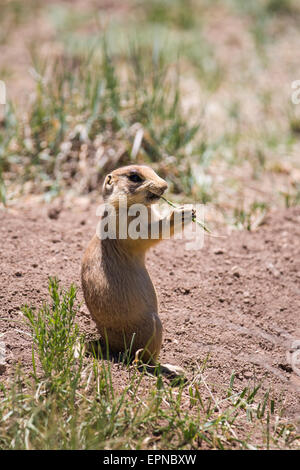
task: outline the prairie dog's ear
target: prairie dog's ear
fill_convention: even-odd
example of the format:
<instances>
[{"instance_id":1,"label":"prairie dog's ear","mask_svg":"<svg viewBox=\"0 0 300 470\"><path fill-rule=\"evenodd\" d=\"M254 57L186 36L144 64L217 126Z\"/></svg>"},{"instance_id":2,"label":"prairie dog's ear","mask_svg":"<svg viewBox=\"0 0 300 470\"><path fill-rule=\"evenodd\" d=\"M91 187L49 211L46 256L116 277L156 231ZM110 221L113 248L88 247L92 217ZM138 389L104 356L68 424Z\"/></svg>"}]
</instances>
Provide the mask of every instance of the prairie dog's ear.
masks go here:
<instances>
[{"instance_id":1,"label":"prairie dog's ear","mask_svg":"<svg viewBox=\"0 0 300 470\"><path fill-rule=\"evenodd\" d=\"M113 183L112 180L112 175L110 174L106 176L105 181L105 185L111 185Z\"/></svg>"},{"instance_id":2,"label":"prairie dog's ear","mask_svg":"<svg viewBox=\"0 0 300 470\"><path fill-rule=\"evenodd\" d=\"M112 193L113 189L113 178L111 174L108 174L105 178L103 186L103 188L102 192L104 197L106 196L106 197L110 195Z\"/></svg>"}]
</instances>

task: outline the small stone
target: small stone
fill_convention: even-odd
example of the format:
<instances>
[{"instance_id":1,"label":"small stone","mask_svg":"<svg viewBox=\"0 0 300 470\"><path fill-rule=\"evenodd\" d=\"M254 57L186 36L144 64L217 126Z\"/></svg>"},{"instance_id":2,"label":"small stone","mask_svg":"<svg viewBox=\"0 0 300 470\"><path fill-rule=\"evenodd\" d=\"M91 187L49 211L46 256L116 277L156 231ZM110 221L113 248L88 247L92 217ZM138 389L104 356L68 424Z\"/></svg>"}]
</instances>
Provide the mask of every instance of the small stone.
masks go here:
<instances>
[{"instance_id":1,"label":"small stone","mask_svg":"<svg viewBox=\"0 0 300 470\"><path fill-rule=\"evenodd\" d=\"M183 292L182 290L183 295L187 295L190 294L190 289L186 288L183 288Z\"/></svg>"},{"instance_id":2,"label":"small stone","mask_svg":"<svg viewBox=\"0 0 300 470\"><path fill-rule=\"evenodd\" d=\"M238 266L236 265L231 268L231 272L234 277L239 278L240 276L240 270Z\"/></svg>"},{"instance_id":3,"label":"small stone","mask_svg":"<svg viewBox=\"0 0 300 470\"><path fill-rule=\"evenodd\" d=\"M244 378L249 379L253 376L253 373L250 371L245 371L243 374Z\"/></svg>"},{"instance_id":4,"label":"small stone","mask_svg":"<svg viewBox=\"0 0 300 470\"><path fill-rule=\"evenodd\" d=\"M267 263L267 271L273 274L275 278L279 277L280 273L275 267L273 264L274 263Z\"/></svg>"},{"instance_id":5,"label":"small stone","mask_svg":"<svg viewBox=\"0 0 300 470\"><path fill-rule=\"evenodd\" d=\"M48 211L47 215L48 215L49 218L53 220L57 220L59 217L60 213L62 209L61 207L51 207Z\"/></svg>"}]
</instances>

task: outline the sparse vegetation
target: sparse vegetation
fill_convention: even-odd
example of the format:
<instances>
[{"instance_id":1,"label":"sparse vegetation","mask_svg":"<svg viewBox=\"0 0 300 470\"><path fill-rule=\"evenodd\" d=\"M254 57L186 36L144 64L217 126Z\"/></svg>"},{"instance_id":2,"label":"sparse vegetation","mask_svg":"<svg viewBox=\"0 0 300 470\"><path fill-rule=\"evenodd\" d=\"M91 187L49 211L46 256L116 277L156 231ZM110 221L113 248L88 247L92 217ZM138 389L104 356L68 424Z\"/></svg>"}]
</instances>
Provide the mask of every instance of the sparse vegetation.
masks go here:
<instances>
[{"instance_id":1,"label":"sparse vegetation","mask_svg":"<svg viewBox=\"0 0 300 470\"><path fill-rule=\"evenodd\" d=\"M75 319L77 310L75 286L71 286L68 291L61 288L57 280L50 278L49 287L52 302L37 310L27 306L23 309L24 317L31 330L33 342L33 367L30 374L26 374L18 367L10 384L1 384L0 399L0 449L176 449L279 448L283 446L293 448L299 438L293 425L288 423L281 415L280 406L275 403L269 393L261 394L259 384L238 390L235 385L235 374L228 378L228 387L224 387L223 393L216 394L205 379L206 361L197 367L194 376L185 384L181 383L175 388L160 376L149 377L126 362L120 364L119 368L127 373L127 380L122 391L115 387L115 379L110 361L103 359L86 359L84 355L84 339L79 337Z\"/></svg>"},{"instance_id":2,"label":"sparse vegetation","mask_svg":"<svg viewBox=\"0 0 300 470\"><path fill-rule=\"evenodd\" d=\"M267 210L267 205L264 203L254 202L250 207L248 212L242 209L235 209L234 213L235 221L235 226L240 229L245 229L250 231L256 229L263 224L264 220Z\"/></svg>"}]
</instances>

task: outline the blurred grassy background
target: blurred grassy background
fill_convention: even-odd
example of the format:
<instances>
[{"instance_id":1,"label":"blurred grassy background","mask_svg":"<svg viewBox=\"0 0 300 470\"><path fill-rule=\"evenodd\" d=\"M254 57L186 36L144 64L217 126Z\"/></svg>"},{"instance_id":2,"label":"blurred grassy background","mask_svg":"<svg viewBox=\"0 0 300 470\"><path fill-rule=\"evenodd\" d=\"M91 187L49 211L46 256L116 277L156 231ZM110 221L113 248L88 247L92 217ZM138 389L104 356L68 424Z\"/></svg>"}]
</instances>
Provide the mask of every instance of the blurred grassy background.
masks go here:
<instances>
[{"instance_id":1,"label":"blurred grassy background","mask_svg":"<svg viewBox=\"0 0 300 470\"><path fill-rule=\"evenodd\" d=\"M0 123L0 195L2 203L9 205L36 195L48 201L56 197L72 199L86 194L92 200L98 197L103 176L114 167L133 162L149 164L168 180L172 197L181 201L197 201L209 205L211 221L251 230L258 225L269 208L300 204L300 107L291 103L291 83L299 78L300 5L297 0L126 0L121 2L104 0L69 1L3 0L0 7L0 79L5 81L9 101Z\"/></svg>"}]
</instances>

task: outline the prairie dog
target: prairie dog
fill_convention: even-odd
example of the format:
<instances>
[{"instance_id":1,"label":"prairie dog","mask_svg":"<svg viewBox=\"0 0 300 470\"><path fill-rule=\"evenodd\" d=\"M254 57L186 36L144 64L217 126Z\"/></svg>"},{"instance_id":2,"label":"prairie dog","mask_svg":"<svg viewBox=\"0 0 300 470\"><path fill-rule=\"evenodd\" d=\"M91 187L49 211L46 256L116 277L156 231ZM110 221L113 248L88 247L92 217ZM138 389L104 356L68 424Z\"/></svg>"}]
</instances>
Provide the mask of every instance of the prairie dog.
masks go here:
<instances>
[{"instance_id":1,"label":"prairie dog","mask_svg":"<svg viewBox=\"0 0 300 470\"><path fill-rule=\"evenodd\" d=\"M195 212L190 209L179 208L174 210L165 218L152 222L157 227L158 239L151 238L151 221L150 216L145 228L149 234L148 239L142 238L134 239L129 237L122 239L117 235L116 239L101 239L96 235L92 238L83 257L81 275L83 292L86 304L97 326L102 338L107 340L110 352L121 352L130 347L133 356L142 349L141 360L145 363L155 365L161 348L163 328L158 313L158 305L156 292L145 265L145 252L162 239L164 222L170 222L170 234L173 235L177 229L182 229L183 217L185 223L192 221ZM158 201L167 188L167 182L158 176L150 167L138 165L132 165L117 169L106 176L103 187L103 195L104 203L112 205L118 215L120 208L120 198L126 196L128 211L133 204L139 203L145 205L149 215L153 209L151 205ZM127 213L127 224L133 218Z\"/></svg>"}]
</instances>

